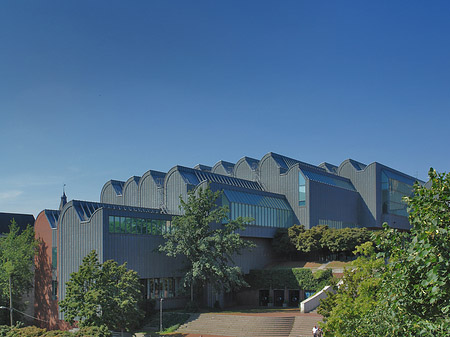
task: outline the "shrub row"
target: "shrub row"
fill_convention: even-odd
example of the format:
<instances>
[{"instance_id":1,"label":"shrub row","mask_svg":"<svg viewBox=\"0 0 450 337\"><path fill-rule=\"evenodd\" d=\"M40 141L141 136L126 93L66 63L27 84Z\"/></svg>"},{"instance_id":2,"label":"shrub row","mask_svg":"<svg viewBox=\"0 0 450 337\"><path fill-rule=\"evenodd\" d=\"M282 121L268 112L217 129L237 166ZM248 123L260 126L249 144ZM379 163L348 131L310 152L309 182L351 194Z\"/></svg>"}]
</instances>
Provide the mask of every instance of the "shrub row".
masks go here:
<instances>
[{"instance_id":1,"label":"shrub row","mask_svg":"<svg viewBox=\"0 0 450 337\"><path fill-rule=\"evenodd\" d=\"M104 326L98 327L84 327L74 333L67 331L62 331L56 330L48 331L45 329L34 326L20 327L13 327L2 325L0 328L0 337L110 337L111 335L110 331Z\"/></svg>"},{"instance_id":2,"label":"shrub row","mask_svg":"<svg viewBox=\"0 0 450 337\"><path fill-rule=\"evenodd\" d=\"M332 270L330 269L319 270L314 273L309 269L305 268L286 268L284 269L273 269L251 270L250 273L245 276L247 283L254 289L267 289L271 288L273 289L277 288L300 289L312 291L318 291L328 284L328 283L332 277Z\"/></svg>"}]
</instances>

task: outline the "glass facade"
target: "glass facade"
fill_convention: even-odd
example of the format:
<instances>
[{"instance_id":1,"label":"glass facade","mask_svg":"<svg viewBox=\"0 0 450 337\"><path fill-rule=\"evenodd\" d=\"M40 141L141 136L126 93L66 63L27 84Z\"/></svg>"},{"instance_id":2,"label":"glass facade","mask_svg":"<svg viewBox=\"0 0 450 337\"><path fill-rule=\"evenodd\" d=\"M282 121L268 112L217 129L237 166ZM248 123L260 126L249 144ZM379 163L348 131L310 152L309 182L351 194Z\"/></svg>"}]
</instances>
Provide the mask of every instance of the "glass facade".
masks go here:
<instances>
[{"instance_id":1,"label":"glass facade","mask_svg":"<svg viewBox=\"0 0 450 337\"><path fill-rule=\"evenodd\" d=\"M222 205L229 207L230 213L229 217L232 221L240 217L250 217L255 219L255 221L249 224L266 227L274 227L287 228L293 225L295 217L293 212L285 199L265 195L253 194L231 190L224 190L222 201Z\"/></svg>"},{"instance_id":2,"label":"glass facade","mask_svg":"<svg viewBox=\"0 0 450 337\"><path fill-rule=\"evenodd\" d=\"M172 298L176 296L176 282L175 278L151 278L147 279L141 279L140 281L143 287L144 298L150 298L154 299L163 298Z\"/></svg>"},{"instance_id":3,"label":"glass facade","mask_svg":"<svg viewBox=\"0 0 450 337\"><path fill-rule=\"evenodd\" d=\"M299 206L305 206L306 204L306 182L304 177L300 171L299 174Z\"/></svg>"},{"instance_id":4,"label":"glass facade","mask_svg":"<svg viewBox=\"0 0 450 337\"><path fill-rule=\"evenodd\" d=\"M109 216L109 233L131 234L142 235L142 234L149 235L161 235L171 231L171 222L166 220L154 219L133 218L129 217Z\"/></svg>"},{"instance_id":5,"label":"glass facade","mask_svg":"<svg viewBox=\"0 0 450 337\"><path fill-rule=\"evenodd\" d=\"M382 210L383 214L393 214L408 217L406 202L405 204L402 199L405 196L411 196L413 193L413 187L414 181L405 178L392 172L386 170L382 170L381 175L382 204Z\"/></svg>"}]
</instances>

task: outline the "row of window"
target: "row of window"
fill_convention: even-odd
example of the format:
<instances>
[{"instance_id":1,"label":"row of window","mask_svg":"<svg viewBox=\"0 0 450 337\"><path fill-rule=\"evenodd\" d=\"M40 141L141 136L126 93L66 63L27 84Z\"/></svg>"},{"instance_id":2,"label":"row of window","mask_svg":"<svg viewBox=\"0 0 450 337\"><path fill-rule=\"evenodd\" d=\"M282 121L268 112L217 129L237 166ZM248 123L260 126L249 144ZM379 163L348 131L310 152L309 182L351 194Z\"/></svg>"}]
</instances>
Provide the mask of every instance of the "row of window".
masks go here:
<instances>
[{"instance_id":1,"label":"row of window","mask_svg":"<svg viewBox=\"0 0 450 337\"><path fill-rule=\"evenodd\" d=\"M243 204L235 203L230 203L230 218L234 220L239 217L250 217L256 220L252 223L258 226L269 227L274 227L287 228L293 225L294 219L293 212L288 210L280 209L276 209L265 207L260 206Z\"/></svg>"},{"instance_id":2,"label":"row of window","mask_svg":"<svg viewBox=\"0 0 450 337\"><path fill-rule=\"evenodd\" d=\"M141 279L140 281L142 285L143 297L149 299L168 298L172 298L176 296L176 288L178 287L179 279L171 278L150 278L148 279Z\"/></svg>"},{"instance_id":3,"label":"row of window","mask_svg":"<svg viewBox=\"0 0 450 337\"><path fill-rule=\"evenodd\" d=\"M125 217L113 216L109 216L109 233L134 234L161 235L167 233L171 231L171 222L166 220L154 219L148 219Z\"/></svg>"}]
</instances>

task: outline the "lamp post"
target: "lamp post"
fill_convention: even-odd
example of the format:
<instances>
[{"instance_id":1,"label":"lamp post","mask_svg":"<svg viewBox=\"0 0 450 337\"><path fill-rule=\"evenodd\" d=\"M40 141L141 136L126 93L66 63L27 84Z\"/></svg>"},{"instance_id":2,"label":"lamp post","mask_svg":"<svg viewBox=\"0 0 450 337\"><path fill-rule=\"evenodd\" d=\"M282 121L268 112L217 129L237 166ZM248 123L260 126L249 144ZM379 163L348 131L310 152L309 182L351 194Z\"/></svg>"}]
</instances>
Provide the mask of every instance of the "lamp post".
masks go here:
<instances>
[{"instance_id":1,"label":"lamp post","mask_svg":"<svg viewBox=\"0 0 450 337\"><path fill-rule=\"evenodd\" d=\"M163 304L163 299L161 296L160 301L160 332L164 331L163 330L163 322L162 324L163 312L162 306Z\"/></svg>"}]
</instances>

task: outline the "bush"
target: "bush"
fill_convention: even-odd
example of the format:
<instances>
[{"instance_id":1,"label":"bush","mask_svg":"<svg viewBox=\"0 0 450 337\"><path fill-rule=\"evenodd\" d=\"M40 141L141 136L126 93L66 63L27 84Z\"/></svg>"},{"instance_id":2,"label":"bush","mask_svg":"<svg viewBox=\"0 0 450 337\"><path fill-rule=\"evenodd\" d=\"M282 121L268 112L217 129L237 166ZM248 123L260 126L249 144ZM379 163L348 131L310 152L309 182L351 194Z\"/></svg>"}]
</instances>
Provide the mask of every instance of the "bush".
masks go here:
<instances>
[{"instance_id":1,"label":"bush","mask_svg":"<svg viewBox=\"0 0 450 337\"><path fill-rule=\"evenodd\" d=\"M11 327L7 325L0 325L0 337L6 337L8 333L11 329Z\"/></svg>"},{"instance_id":2,"label":"bush","mask_svg":"<svg viewBox=\"0 0 450 337\"><path fill-rule=\"evenodd\" d=\"M86 326L81 328L75 333L75 337L111 337L112 335L111 333L106 326L103 325L99 327L95 326Z\"/></svg>"},{"instance_id":3,"label":"bush","mask_svg":"<svg viewBox=\"0 0 450 337\"><path fill-rule=\"evenodd\" d=\"M6 336L11 337L36 337L43 336L47 331L46 329L35 327L37 326L27 326L29 327L24 327L20 328L14 327L8 332Z\"/></svg>"},{"instance_id":4,"label":"bush","mask_svg":"<svg viewBox=\"0 0 450 337\"><path fill-rule=\"evenodd\" d=\"M319 270L313 274L311 270L306 268L283 268L285 269L252 270L245 277L246 280L253 289L268 289L271 287L274 289L282 289L286 287L289 289L294 289L298 288L311 291L318 291L328 284L332 276L332 269Z\"/></svg>"},{"instance_id":5,"label":"bush","mask_svg":"<svg viewBox=\"0 0 450 337\"><path fill-rule=\"evenodd\" d=\"M75 335L69 331L53 330L51 331L49 331L44 334L43 337L74 337Z\"/></svg>"}]
</instances>

